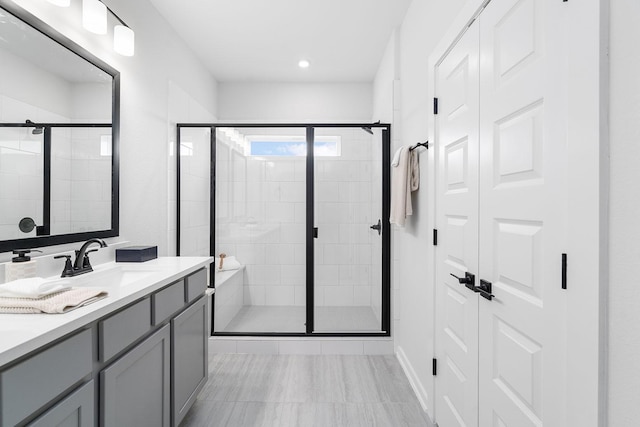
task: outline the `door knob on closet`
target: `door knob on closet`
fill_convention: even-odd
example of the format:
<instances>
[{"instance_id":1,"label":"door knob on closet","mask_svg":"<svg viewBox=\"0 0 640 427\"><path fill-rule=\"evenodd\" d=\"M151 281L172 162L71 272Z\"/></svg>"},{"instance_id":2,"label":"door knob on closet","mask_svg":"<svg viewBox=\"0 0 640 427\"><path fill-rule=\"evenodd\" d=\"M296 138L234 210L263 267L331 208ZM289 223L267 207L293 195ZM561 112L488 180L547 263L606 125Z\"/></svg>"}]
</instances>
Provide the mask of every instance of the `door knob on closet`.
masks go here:
<instances>
[{"instance_id":1,"label":"door knob on closet","mask_svg":"<svg viewBox=\"0 0 640 427\"><path fill-rule=\"evenodd\" d=\"M462 278L457 276L452 273L449 274L458 280L460 284L464 284L467 288L477 293L475 285L475 275L467 272L465 272L465 277Z\"/></svg>"},{"instance_id":2,"label":"door knob on closet","mask_svg":"<svg viewBox=\"0 0 640 427\"><path fill-rule=\"evenodd\" d=\"M481 279L480 282L480 286L476 287L475 286L475 291L479 293L484 298L491 301L494 296L491 292L492 292L492 283Z\"/></svg>"}]
</instances>

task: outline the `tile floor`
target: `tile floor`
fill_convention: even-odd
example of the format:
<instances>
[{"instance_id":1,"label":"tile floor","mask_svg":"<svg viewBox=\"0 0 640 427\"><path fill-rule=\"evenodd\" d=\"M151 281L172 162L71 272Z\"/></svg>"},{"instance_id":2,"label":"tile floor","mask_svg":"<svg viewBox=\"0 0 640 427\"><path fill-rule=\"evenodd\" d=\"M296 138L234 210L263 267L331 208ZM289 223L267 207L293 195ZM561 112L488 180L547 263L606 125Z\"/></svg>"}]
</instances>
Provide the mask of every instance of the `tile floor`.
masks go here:
<instances>
[{"instance_id":1,"label":"tile floor","mask_svg":"<svg viewBox=\"0 0 640 427\"><path fill-rule=\"evenodd\" d=\"M306 309L302 306L244 306L230 322L224 330L226 332L305 332L305 323ZM340 307L315 307L315 331L320 332L379 332L381 326L370 306L352 306Z\"/></svg>"},{"instance_id":2,"label":"tile floor","mask_svg":"<svg viewBox=\"0 0 640 427\"><path fill-rule=\"evenodd\" d=\"M212 354L210 358L209 379L194 405L185 418L180 427L251 427L255 426L272 427L346 427L371 426L392 427L415 426L433 427L414 394L395 356L328 356L221 354Z\"/></svg>"}]
</instances>

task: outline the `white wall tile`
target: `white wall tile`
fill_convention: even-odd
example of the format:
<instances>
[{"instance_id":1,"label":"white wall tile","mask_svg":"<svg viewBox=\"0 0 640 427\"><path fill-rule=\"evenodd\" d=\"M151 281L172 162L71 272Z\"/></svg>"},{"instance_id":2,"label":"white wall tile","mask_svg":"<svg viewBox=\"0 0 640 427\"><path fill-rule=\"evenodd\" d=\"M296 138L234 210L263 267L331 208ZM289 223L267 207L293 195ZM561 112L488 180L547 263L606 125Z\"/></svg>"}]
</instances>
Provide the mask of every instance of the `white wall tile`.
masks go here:
<instances>
[{"instance_id":1,"label":"white wall tile","mask_svg":"<svg viewBox=\"0 0 640 427\"><path fill-rule=\"evenodd\" d=\"M294 305L295 301L295 295L294 286L289 286L271 285L265 287L266 298L265 305L283 306Z\"/></svg>"},{"instance_id":2,"label":"white wall tile","mask_svg":"<svg viewBox=\"0 0 640 427\"><path fill-rule=\"evenodd\" d=\"M295 264L295 245L291 244L271 244L267 243L269 244L265 244L265 263L268 264L278 265L287 264Z\"/></svg>"},{"instance_id":3,"label":"white wall tile","mask_svg":"<svg viewBox=\"0 0 640 427\"><path fill-rule=\"evenodd\" d=\"M306 235L305 232L305 224L282 224L280 231L280 238L282 243L304 243Z\"/></svg>"},{"instance_id":4,"label":"white wall tile","mask_svg":"<svg viewBox=\"0 0 640 427\"><path fill-rule=\"evenodd\" d=\"M279 182L286 181L295 181L295 166L294 162L287 160L280 160L270 159L266 164L266 181L275 181Z\"/></svg>"},{"instance_id":5,"label":"white wall tile","mask_svg":"<svg viewBox=\"0 0 640 427\"><path fill-rule=\"evenodd\" d=\"M295 223L304 224L306 223L306 203L295 203L295 210L294 221Z\"/></svg>"},{"instance_id":6,"label":"white wall tile","mask_svg":"<svg viewBox=\"0 0 640 427\"><path fill-rule=\"evenodd\" d=\"M266 301L266 294L264 286L256 286L244 285L244 305L265 305Z\"/></svg>"},{"instance_id":7,"label":"white wall tile","mask_svg":"<svg viewBox=\"0 0 640 427\"><path fill-rule=\"evenodd\" d=\"M298 265L292 264L290 265L281 265L281 281L282 285L293 285L297 286L304 285L306 281L306 268L302 265Z\"/></svg>"},{"instance_id":8,"label":"white wall tile","mask_svg":"<svg viewBox=\"0 0 640 427\"><path fill-rule=\"evenodd\" d=\"M246 274L246 283L252 285L280 285L280 266L276 265L247 265Z\"/></svg>"},{"instance_id":9,"label":"white wall tile","mask_svg":"<svg viewBox=\"0 0 640 427\"><path fill-rule=\"evenodd\" d=\"M266 202L266 221L272 223L295 223L295 206L293 203L275 202Z\"/></svg>"},{"instance_id":10,"label":"white wall tile","mask_svg":"<svg viewBox=\"0 0 640 427\"><path fill-rule=\"evenodd\" d=\"M296 202L301 203L305 202L305 186L303 182L281 182L280 185L280 200L284 202Z\"/></svg>"},{"instance_id":11,"label":"white wall tile","mask_svg":"<svg viewBox=\"0 0 640 427\"><path fill-rule=\"evenodd\" d=\"M331 265L317 265L315 268L315 284L322 286L335 286L339 285L339 270L343 266Z\"/></svg>"},{"instance_id":12,"label":"white wall tile","mask_svg":"<svg viewBox=\"0 0 640 427\"><path fill-rule=\"evenodd\" d=\"M324 264L332 264L341 265L352 264L353 260L351 255L352 253L350 245L342 244L328 244L324 246Z\"/></svg>"},{"instance_id":13,"label":"white wall tile","mask_svg":"<svg viewBox=\"0 0 640 427\"><path fill-rule=\"evenodd\" d=\"M234 254L228 253L226 254L229 256L235 255L240 263L244 265L253 264L266 264L265 254L266 252L264 244L240 244L240 243L236 245L236 251Z\"/></svg>"},{"instance_id":14,"label":"white wall tile","mask_svg":"<svg viewBox=\"0 0 640 427\"><path fill-rule=\"evenodd\" d=\"M306 288L303 286L294 286L294 293L295 299L294 304L297 306L306 306Z\"/></svg>"},{"instance_id":15,"label":"white wall tile","mask_svg":"<svg viewBox=\"0 0 640 427\"><path fill-rule=\"evenodd\" d=\"M324 294L324 306L350 306L354 305L354 291L353 287L349 286L323 286Z\"/></svg>"},{"instance_id":16,"label":"white wall tile","mask_svg":"<svg viewBox=\"0 0 640 427\"><path fill-rule=\"evenodd\" d=\"M372 302L371 293L371 286L356 286L352 289L354 289L354 296L353 301L355 306L371 306Z\"/></svg>"}]
</instances>

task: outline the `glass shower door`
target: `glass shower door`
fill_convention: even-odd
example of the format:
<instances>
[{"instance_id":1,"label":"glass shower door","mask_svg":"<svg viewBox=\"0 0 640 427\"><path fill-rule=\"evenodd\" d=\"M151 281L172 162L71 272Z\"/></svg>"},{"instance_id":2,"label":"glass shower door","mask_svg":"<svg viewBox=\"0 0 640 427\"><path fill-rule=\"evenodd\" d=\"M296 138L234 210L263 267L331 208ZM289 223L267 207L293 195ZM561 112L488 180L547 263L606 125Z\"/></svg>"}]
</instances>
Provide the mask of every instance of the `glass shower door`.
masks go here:
<instances>
[{"instance_id":1,"label":"glass shower door","mask_svg":"<svg viewBox=\"0 0 640 427\"><path fill-rule=\"evenodd\" d=\"M382 204L382 137L380 129L338 127L334 128L315 127L314 132L314 212L317 237L314 242L314 332L381 332L382 318L382 239L381 234Z\"/></svg>"},{"instance_id":2,"label":"glass shower door","mask_svg":"<svg viewBox=\"0 0 640 427\"><path fill-rule=\"evenodd\" d=\"M306 215L306 128L278 127L238 127L216 128L215 139L215 255L225 254L227 258L234 257L241 267L240 272L216 270L214 279L215 289L214 331L228 333L276 334L287 333L306 333L305 233Z\"/></svg>"}]
</instances>

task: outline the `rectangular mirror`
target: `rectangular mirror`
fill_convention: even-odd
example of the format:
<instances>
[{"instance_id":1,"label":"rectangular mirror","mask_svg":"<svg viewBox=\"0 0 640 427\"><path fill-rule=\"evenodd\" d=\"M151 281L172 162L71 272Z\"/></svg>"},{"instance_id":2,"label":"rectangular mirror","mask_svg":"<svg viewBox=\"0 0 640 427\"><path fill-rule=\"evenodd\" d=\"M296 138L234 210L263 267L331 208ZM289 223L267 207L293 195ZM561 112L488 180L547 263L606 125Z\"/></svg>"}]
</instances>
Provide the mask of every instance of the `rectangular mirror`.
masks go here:
<instances>
[{"instance_id":1,"label":"rectangular mirror","mask_svg":"<svg viewBox=\"0 0 640 427\"><path fill-rule=\"evenodd\" d=\"M118 235L118 175L119 75L117 71L47 25L11 2L0 0L0 252L81 241L89 237L112 237Z\"/></svg>"}]
</instances>

